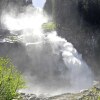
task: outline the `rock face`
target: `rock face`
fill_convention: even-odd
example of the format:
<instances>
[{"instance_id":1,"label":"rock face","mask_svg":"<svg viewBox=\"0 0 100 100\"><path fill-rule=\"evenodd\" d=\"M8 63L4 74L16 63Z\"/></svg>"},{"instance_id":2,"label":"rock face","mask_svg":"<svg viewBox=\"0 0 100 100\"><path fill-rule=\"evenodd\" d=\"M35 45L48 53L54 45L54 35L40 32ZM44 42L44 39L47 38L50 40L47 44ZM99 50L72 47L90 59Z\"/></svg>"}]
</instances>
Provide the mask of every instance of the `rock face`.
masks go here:
<instances>
[{"instance_id":1,"label":"rock face","mask_svg":"<svg viewBox=\"0 0 100 100\"><path fill-rule=\"evenodd\" d=\"M8 42L4 41L6 42L1 41L8 36L7 35L11 34L10 33L9 30L8 30L4 28L3 27L1 17L2 17L2 13L9 13L10 11L16 13L20 13L24 11L24 8L28 6L28 5L32 5L32 0L27 0L29 1L23 0L0 0L0 56L5 56L3 57L7 56L11 58L16 66L19 66L20 70L22 68L23 70L22 66L29 66L25 64L24 65L24 60L25 62L28 61L29 63L29 60L26 52L25 49L24 45L20 43L16 42L12 43ZM21 59L19 58L22 57Z\"/></svg>"},{"instance_id":2,"label":"rock face","mask_svg":"<svg viewBox=\"0 0 100 100\"><path fill-rule=\"evenodd\" d=\"M6 42L1 42L0 40L0 57L9 57L14 65L23 73L24 72L27 70L28 72L29 66L32 66L30 60L29 55L28 57L27 52L24 45L18 42L12 42L14 43Z\"/></svg>"},{"instance_id":3,"label":"rock face","mask_svg":"<svg viewBox=\"0 0 100 100\"><path fill-rule=\"evenodd\" d=\"M52 15L52 10L53 6L52 8L53 4L52 6L52 0L47 0L47 1L44 6L45 11L50 15Z\"/></svg>"},{"instance_id":4,"label":"rock face","mask_svg":"<svg viewBox=\"0 0 100 100\"><path fill-rule=\"evenodd\" d=\"M21 7L27 4L28 2L28 4L33 3L31 1L33 0L19 0L21 1L15 0L0 0L0 8L6 8L9 4L12 4L13 6L17 5L17 6ZM0 9L0 10L1 10L2 9Z\"/></svg>"},{"instance_id":5,"label":"rock face","mask_svg":"<svg viewBox=\"0 0 100 100\"><path fill-rule=\"evenodd\" d=\"M20 10L22 7L22 6L26 5L26 0L19 0L21 1L15 0L0 0L0 16L2 12L2 11L7 10L11 10L13 7L14 11L17 6Z\"/></svg>"},{"instance_id":6,"label":"rock face","mask_svg":"<svg viewBox=\"0 0 100 100\"><path fill-rule=\"evenodd\" d=\"M26 0L26 4L28 5L32 5L32 0Z\"/></svg>"},{"instance_id":7,"label":"rock face","mask_svg":"<svg viewBox=\"0 0 100 100\"><path fill-rule=\"evenodd\" d=\"M9 33L9 31L3 28L2 22L1 17L2 19L2 14L7 13L11 12L10 11L15 13L19 13L24 11L24 8L28 6L28 5L32 5L32 0L27 0L29 1L23 0L0 0L0 35L4 36Z\"/></svg>"},{"instance_id":8,"label":"rock face","mask_svg":"<svg viewBox=\"0 0 100 100\"><path fill-rule=\"evenodd\" d=\"M100 75L100 72L96 70L100 69L99 65L100 65L100 46L100 35L99 33L100 31L98 27L99 25L100 24L96 23L98 21L97 18L100 19L98 15L99 8L97 9L95 5L96 1L100 1L98 0L51 0L47 0L45 5L44 8L47 13L52 14L53 17L55 22L57 23L57 30L59 35L65 38L74 45L74 47L79 51L77 52L82 53L84 60L89 64L96 75ZM93 9L96 9L97 12L96 13ZM86 6L85 5L88 3L86 2L90 3ZM90 16L91 16L91 20L89 20ZM87 12L86 11L86 7L87 7ZM92 1L92 5L91 2L91 1ZM99 4L98 2L97 4ZM95 14L93 13L95 12ZM89 18L87 18L88 16Z\"/></svg>"},{"instance_id":9,"label":"rock face","mask_svg":"<svg viewBox=\"0 0 100 100\"><path fill-rule=\"evenodd\" d=\"M100 19L99 21L100 17L100 0L79 0L79 5L78 3L79 11L82 15L84 19L88 22L93 25L100 25Z\"/></svg>"},{"instance_id":10,"label":"rock face","mask_svg":"<svg viewBox=\"0 0 100 100\"><path fill-rule=\"evenodd\" d=\"M29 94L21 93L18 100L50 100L48 98L42 95L38 96L37 96L34 94Z\"/></svg>"}]
</instances>

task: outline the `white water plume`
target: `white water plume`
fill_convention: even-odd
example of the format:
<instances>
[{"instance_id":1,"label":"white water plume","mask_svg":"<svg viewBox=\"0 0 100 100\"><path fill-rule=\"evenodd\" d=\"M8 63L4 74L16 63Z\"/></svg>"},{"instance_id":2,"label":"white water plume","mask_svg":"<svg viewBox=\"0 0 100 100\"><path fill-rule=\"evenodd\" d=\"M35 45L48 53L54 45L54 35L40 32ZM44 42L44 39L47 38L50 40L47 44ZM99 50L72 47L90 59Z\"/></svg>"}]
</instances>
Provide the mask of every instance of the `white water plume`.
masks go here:
<instances>
[{"instance_id":1,"label":"white water plume","mask_svg":"<svg viewBox=\"0 0 100 100\"><path fill-rule=\"evenodd\" d=\"M33 93L42 94L46 93L51 95L64 93L67 92L73 92L78 91L82 89L89 88L92 84L92 75L91 71L88 66L83 60L82 57L73 46L71 43L67 42L67 40L59 36L58 36L56 31L52 32L44 33L41 28L41 26L42 24L47 22L49 20L43 14L43 10L39 11L36 10L32 12L30 11L18 14L18 16L14 17L14 15L6 14L3 15L3 19L5 27L13 34L17 33L16 32L16 31L20 32L19 36L18 36L21 42L25 44L28 56L30 57L31 63L32 66L27 66L26 70L23 74L26 78L29 88L25 90L29 92L32 91Z\"/></svg>"}]
</instances>

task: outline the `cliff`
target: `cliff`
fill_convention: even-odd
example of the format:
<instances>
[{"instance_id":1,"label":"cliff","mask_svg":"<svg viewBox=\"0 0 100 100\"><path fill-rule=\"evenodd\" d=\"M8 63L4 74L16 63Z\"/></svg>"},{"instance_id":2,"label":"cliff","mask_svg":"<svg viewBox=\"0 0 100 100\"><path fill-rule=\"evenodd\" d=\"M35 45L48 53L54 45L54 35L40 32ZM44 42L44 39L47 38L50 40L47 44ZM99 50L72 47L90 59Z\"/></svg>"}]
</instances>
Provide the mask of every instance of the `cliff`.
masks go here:
<instances>
[{"instance_id":1,"label":"cliff","mask_svg":"<svg viewBox=\"0 0 100 100\"><path fill-rule=\"evenodd\" d=\"M30 65L28 64L30 63L29 59L29 58L26 51L25 46L18 41L19 40L15 41L11 41L13 42L9 41L5 41L9 36L13 38L13 35L10 35L10 33L8 29L4 28L3 27L2 23L2 19L0 19L0 54L1 58L2 56L6 57L5 56L9 57L16 66L19 66L19 68L22 72L23 70L22 66L26 67ZM1 18L3 14L1 13L7 14L11 12L12 15L14 13L17 17L17 14L22 13L26 10L27 6L33 7L32 4L32 0L27 0L29 1L23 0L0 0L0 18ZM23 64L27 61L29 62L29 63L27 64ZM11 38L7 39L9 40Z\"/></svg>"},{"instance_id":2,"label":"cliff","mask_svg":"<svg viewBox=\"0 0 100 100\"><path fill-rule=\"evenodd\" d=\"M2 19L4 14L6 13L7 14L11 12L12 13L16 14L16 17L18 13L23 13L21 12L25 11L26 7L31 5L33 8L32 4L32 0L27 0L29 1L23 0L0 0L0 39L3 35L3 37L8 34L9 34L9 30L4 29L3 25L2 22L3 24Z\"/></svg>"},{"instance_id":3,"label":"cliff","mask_svg":"<svg viewBox=\"0 0 100 100\"><path fill-rule=\"evenodd\" d=\"M65 38L74 45L74 46L78 51L78 52L82 54L84 60L90 65L92 70L96 75L100 75L100 72L98 71L100 62L100 37L99 32L100 32L99 28L100 24L99 25L100 13L99 9L100 10L98 5L100 4L99 1L100 0L47 0L45 6L44 5L44 9L50 16L51 14L53 18L57 25L57 29L58 35L59 35Z\"/></svg>"}]
</instances>

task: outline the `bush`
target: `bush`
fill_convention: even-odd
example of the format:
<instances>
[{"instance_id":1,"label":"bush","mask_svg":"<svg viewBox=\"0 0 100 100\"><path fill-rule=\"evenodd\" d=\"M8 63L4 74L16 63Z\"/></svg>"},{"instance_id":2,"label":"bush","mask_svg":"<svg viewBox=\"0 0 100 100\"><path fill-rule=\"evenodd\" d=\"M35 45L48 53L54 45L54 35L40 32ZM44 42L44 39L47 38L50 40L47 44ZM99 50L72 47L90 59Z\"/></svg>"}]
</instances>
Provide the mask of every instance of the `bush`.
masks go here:
<instances>
[{"instance_id":1,"label":"bush","mask_svg":"<svg viewBox=\"0 0 100 100\"><path fill-rule=\"evenodd\" d=\"M6 58L0 57L0 100L11 100L18 96L18 90L24 88L25 86L25 80L24 82L23 78L21 74L15 67L11 62L10 59Z\"/></svg>"},{"instance_id":2,"label":"bush","mask_svg":"<svg viewBox=\"0 0 100 100\"><path fill-rule=\"evenodd\" d=\"M42 25L42 29L46 32L50 32L56 30L56 24L53 22L47 22L49 23L45 23Z\"/></svg>"}]
</instances>

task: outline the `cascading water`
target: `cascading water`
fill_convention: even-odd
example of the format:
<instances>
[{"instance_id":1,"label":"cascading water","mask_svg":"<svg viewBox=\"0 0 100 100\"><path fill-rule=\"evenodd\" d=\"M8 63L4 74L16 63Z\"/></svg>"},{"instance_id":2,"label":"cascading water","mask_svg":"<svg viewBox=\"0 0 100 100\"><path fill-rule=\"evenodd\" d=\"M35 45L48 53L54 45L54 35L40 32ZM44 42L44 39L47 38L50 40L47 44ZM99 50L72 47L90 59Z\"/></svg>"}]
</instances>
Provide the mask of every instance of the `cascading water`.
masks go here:
<instances>
[{"instance_id":1,"label":"cascading water","mask_svg":"<svg viewBox=\"0 0 100 100\"><path fill-rule=\"evenodd\" d=\"M12 13L5 13L3 16L2 20L4 25L10 32L12 34L20 33L18 36L19 41L24 44L27 51L28 56L30 57L31 63L32 66L27 66L26 70L23 74L25 77L27 81L28 89L23 90L26 92L31 92L35 94L47 94L54 95L61 94L67 92L74 92L78 91L82 89L89 88L92 84L93 79L92 78L92 73L88 66L84 61L82 58L82 57L73 46L71 43L70 43L65 39L59 36L58 36L56 31L52 32L46 32L48 33L43 32L42 27L41 29L42 24L48 22L49 19L48 19L46 15L45 17L43 11L39 9L35 10L29 9L29 8L23 13L17 14L17 16L16 16Z\"/></svg>"}]
</instances>

